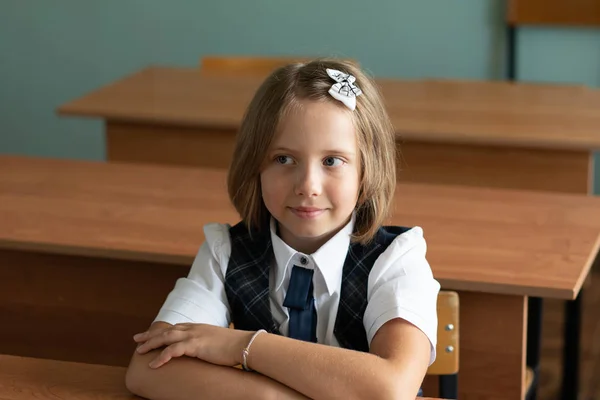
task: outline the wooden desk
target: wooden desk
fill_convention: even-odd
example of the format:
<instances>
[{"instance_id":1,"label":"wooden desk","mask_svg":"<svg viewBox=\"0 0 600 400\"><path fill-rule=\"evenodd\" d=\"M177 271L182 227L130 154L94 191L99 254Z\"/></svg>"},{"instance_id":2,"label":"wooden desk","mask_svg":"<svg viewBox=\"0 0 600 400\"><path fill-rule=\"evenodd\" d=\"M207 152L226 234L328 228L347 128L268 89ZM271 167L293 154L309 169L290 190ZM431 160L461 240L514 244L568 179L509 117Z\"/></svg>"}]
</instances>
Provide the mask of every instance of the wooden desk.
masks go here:
<instances>
[{"instance_id":1,"label":"wooden desk","mask_svg":"<svg viewBox=\"0 0 600 400\"><path fill-rule=\"evenodd\" d=\"M130 393L125 386L125 367L88 364L71 362L4 355L0 355L0 399L5 400L104 400L133 400L142 398ZM420 398L416 400L441 400L432 398Z\"/></svg>"},{"instance_id":2,"label":"wooden desk","mask_svg":"<svg viewBox=\"0 0 600 400\"><path fill-rule=\"evenodd\" d=\"M203 238L202 225L209 222L235 223L239 219L227 199L224 170L166 167L27 158L0 157L0 313L4 325L0 332L0 353L126 366L135 346L130 336L148 326L177 278L186 275ZM445 289L460 290L461 314L461 366L459 384L461 399L519 398L524 391L527 296L567 299L575 298L600 247L600 199L585 196L433 185L399 184L393 224L423 226L429 247L428 257L435 275Z\"/></svg>"},{"instance_id":3,"label":"wooden desk","mask_svg":"<svg viewBox=\"0 0 600 400\"><path fill-rule=\"evenodd\" d=\"M593 179L592 150L600 148L600 91L578 86L558 86L493 82L432 80L426 81L411 81L378 79L388 109L398 133L404 159L398 161L402 171L398 179L408 182L443 183L581 193L589 193ZM59 107L58 114L100 118L106 121L107 158L111 161L126 161L184 165L227 167L230 161L235 134L240 125L244 111L260 82L260 78L203 76L194 68L172 68L150 67Z\"/></svg>"},{"instance_id":4,"label":"wooden desk","mask_svg":"<svg viewBox=\"0 0 600 400\"><path fill-rule=\"evenodd\" d=\"M4 355L0 355L0 399L5 400L103 400L133 400L141 398L130 393L125 386L125 367L120 367L79 363Z\"/></svg>"}]
</instances>

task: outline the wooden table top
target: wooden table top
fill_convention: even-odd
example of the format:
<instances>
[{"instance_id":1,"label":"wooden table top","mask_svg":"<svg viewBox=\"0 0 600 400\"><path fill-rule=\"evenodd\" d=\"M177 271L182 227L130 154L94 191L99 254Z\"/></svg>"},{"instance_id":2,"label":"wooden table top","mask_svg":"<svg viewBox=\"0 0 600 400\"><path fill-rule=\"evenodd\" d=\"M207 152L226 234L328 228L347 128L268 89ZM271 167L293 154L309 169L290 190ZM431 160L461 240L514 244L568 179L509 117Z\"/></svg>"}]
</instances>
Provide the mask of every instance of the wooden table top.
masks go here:
<instances>
[{"instance_id":1,"label":"wooden table top","mask_svg":"<svg viewBox=\"0 0 600 400\"><path fill-rule=\"evenodd\" d=\"M236 223L239 217L228 201L225 183L226 171L218 170L19 157L0 156L0 248L16 249L190 265L204 239L202 226L209 222ZM600 198L575 195L419 184L399 184L392 224L423 227L428 246L428 258L435 276L445 289L465 290L571 299L576 296L600 248Z\"/></svg>"},{"instance_id":2,"label":"wooden table top","mask_svg":"<svg viewBox=\"0 0 600 400\"><path fill-rule=\"evenodd\" d=\"M141 398L130 393L125 386L125 377L126 369L122 367L79 363L4 355L0 355L0 400L58 400L133 400Z\"/></svg>"},{"instance_id":3,"label":"wooden table top","mask_svg":"<svg viewBox=\"0 0 600 400\"><path fill-rule=\"evenodd\" d=\"M79 363L4 355L0 355L0 400L7 400L118 400L133 400L142 398L129 393L125 385L126 368L122 367ZM417 400L441 400L439 399L418 397Z\"/></svg>"},{"instance_id":4,"label":"wooden table top","mask_svg":"<svg viewBox=\"0 0 600 400\"><path fill-rule=\"evenodd\" d=\"M377 79L393 122L398 132L405 140L536 148L552 148L582 150L600 149L600 91L580 86L517 84L505 82L479 81L419 80ZM149 67L59 107L58 112L62 115L96 117L124 121L214 128L237 129L240 125L244 110L261 82L260 78L242 77L202 76L196 68Z\"/></svg>"}]
</instances>

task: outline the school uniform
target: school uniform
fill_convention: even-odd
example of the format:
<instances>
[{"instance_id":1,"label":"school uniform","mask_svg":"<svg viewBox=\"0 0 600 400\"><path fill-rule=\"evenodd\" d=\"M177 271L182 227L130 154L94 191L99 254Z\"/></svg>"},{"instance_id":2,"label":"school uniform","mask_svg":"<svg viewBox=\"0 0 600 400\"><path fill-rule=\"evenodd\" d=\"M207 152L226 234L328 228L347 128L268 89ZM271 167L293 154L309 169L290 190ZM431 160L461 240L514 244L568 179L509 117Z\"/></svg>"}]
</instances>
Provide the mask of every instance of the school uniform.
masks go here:
<instances>
[{"instance_id":1,"label":"school uniform","mask_svg":"<svg viewBox=\"0 0 600 400\"><path fill-rule=\"evenodd\" d=\"M426 258L426 244L421 227L406 228L390 227L380 228L374 240L366 246L349 242L354 226L354 218L314 254L305 254L295 251L277 235L276 222L271 218L270 229L262 233L249 232L241 222L232 227L226 224L209 224L204 227L206 241L202 245L186 278L180 278L164 303L155 320L170 323L205 323L227 328L232 321L236 328L251 330L264 329L272 333L289 336L290 314L293 310L284 305L293 269L298 266L312 271L312 291L316 313L316 342L328 345L366 351L379 328L391 319L401 318L411 323L425 333L431 344L430 365L436 358L435 348L437 339L437 319L436 306L440 285L434 278Z\"/></svg>"}]
</instances>

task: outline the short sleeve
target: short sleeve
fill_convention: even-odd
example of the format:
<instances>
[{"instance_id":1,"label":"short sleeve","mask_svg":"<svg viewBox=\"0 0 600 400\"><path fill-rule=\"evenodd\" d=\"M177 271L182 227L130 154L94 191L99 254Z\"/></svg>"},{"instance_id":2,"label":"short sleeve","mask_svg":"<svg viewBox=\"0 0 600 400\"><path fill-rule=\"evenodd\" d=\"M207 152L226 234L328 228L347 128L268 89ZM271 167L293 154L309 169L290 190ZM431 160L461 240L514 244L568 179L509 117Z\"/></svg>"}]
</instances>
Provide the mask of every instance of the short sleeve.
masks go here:
<instances>
[{"instance_id":1,"label":"short sleeve","mask_svg":"<svg viewBox=\"0 0 600 400\"><path fill-rule=\"evenodd\" d=\"M369 344L369 346L378 329L391 319L401 318L414 325L422 331L429 339L431 346L430 364L435 362L437 337L437 299L441 285L434 279L429 263L426 259L426 244L421 227L415 227L397 237L380 256L376 261L369 276L368 287L368 303L363 320Z\"/></svg>"},{"instance_id":2,"label":"short sleeve","mask_svg":"<svg viewBox=\"0 0 600 400\"><path fill-rule=\"evenodd\" d=\"M182 323L204 323L228 328L230 320L230 311L224 285L226 270L231 252L228 225L220 224L209 224L204 227L206 240L200 248L187 277L178 279L173 290L169 294L158 314L154 321L163 321L171 324Z\"/></svg>"}]
</instances>

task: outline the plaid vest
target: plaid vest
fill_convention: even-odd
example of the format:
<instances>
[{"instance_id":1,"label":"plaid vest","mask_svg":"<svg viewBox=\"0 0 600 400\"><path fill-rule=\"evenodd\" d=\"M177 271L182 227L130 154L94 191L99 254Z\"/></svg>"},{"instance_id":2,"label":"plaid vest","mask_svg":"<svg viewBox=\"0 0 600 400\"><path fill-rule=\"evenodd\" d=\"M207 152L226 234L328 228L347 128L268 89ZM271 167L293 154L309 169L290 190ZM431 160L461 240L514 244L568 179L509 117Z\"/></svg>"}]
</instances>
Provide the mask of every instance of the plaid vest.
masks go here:
<instances>
[{"instance_id":1,"label":"plaid vest","mask_svg":"<svg viewBox=\"0 0 600 400\"><path fill-rule=\"evenodd\" d=\"M274 257L270 235L270 231L250 233L244 224L241 222L229 229L231 241L231 254L225 277L225 288L231 312L232 321L236 329L251 330L264 329L270 333L281 334L270 310L269 283L269 273ZM369 347L362 319L367 306L367 287L369 274L376 260L396 237L410 228L401 227L381 227L372 242L366 246L356 243L350 244L343 267L340 301L334 328L334 334L341 347L360 351L369 352Z\"/></svg>"}]
</instances>

